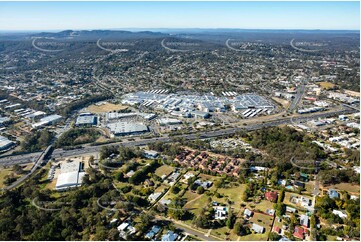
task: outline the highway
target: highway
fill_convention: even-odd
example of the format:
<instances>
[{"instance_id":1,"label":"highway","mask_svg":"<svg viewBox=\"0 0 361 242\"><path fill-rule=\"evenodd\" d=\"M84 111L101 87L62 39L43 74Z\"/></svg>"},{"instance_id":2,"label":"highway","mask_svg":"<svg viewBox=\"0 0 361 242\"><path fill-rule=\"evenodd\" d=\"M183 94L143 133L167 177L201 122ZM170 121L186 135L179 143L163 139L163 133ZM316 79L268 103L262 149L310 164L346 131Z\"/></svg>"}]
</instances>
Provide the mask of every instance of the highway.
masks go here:
<instances>
[{"instance_id":1,"label":"highway","mask_svg":"<svg viewBox=\"0 0 361 242\"><path fill-rule=\"evenodd\" d=\"M250 131L260 129L266 127L277 126L283 124L287 124L291 123L291 117L286 117L277 120L267 121L257 124L240 127L236 127L218 130L211 131L207 131L200 133L196 133L173 136L174 137L165 137L153 138L136 141L129 141L107 144L96 146L88 146L76 149L71 150L55 149L52 154L50 158L59 158L64 157L77 156L87 154L93 154L99 152L102 146L118 145L122 145L126 147L141 146L158 141L167 143L172 141L175 138L183 138L187 140L193 140L199 138L210 138L224 136L228 135L233 134L238 131L245 130ZM8 166L18 164L24 164L34 162L41 153L42 152L37 152L21 155L17 155L5 157L0 159L0 166ZM308 120L311 118L322 118L334 116L344 114L348 114L353 113L356 111L347 107L342 107L344 109L325 113L317 113L308 115L304 115L293 118L293 122L298 122Z\"/></svg>"},{"instance_id":2,"label":"highway","mask_svg":"<svg viewBox=\"0 0 361 242\"><path fill-rule=\"evenodd\" d=\"M305 86L306 85L302 84L297 87L297 92L296 96L293 100L288 110L288 112L292 112L296 109L304 94L305 90Z\"/></svg>"},{"instance_id":3,"label":"highway","mask_svg":"<svg viewBox=\"0 0 361 242\"><path fill-rule=\"evenodd\" d=\"M16 187L24 181L34 173L37 169L43 162L47 154L49 154L50 150L52 146L50 146L52 145L48 146L46 150L40 153L37 158L36 161L30 171L30 172L18 179L13 183L5 188L5 189L9 190L14 188Z\"/></svg>"}]
</instances>

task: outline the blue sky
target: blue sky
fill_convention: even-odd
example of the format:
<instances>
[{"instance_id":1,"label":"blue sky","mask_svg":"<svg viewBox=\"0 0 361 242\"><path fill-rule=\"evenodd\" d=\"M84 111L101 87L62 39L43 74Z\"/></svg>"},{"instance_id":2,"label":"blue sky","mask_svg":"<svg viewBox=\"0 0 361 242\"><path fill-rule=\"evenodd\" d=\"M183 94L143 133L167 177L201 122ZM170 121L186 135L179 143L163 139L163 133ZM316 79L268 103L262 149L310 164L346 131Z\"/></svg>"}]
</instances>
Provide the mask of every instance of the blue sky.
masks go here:
<instances>
[{"instance_id":1,"label":"blue sky","mask_svg":"<svg viewBox=\"0 0 361 242\"><path fill-rule=\"evenodd\" d=\"M257 29L315 29L360 30L360 2L353 2L0 2L0 30L53 30L76 29L101 29L124 28L234 28Z\"/></svg>"}]
</instances>

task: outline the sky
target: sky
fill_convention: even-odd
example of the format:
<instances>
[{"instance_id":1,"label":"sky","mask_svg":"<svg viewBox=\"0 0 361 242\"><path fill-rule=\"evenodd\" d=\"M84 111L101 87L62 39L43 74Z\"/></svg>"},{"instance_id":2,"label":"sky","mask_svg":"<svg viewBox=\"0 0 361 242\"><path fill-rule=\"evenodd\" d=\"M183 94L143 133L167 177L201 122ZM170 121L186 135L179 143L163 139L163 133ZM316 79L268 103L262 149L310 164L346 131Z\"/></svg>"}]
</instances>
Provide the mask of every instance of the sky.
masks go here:
<instances>
[{"instance_id":1,"label":"sky","mask_svg":"<svg viewBox=\"0 0 361 242\"><path fill-rule=\"evenodd\" d=\"M74 30L87 29L155 28L230 28L253 29L316 29L339 30L360 30L360 6L358 1L348 2L311 2L306 2L0 2L0 31L13 30L61 30L70 29Z\"/></svg>"}]
</instances>

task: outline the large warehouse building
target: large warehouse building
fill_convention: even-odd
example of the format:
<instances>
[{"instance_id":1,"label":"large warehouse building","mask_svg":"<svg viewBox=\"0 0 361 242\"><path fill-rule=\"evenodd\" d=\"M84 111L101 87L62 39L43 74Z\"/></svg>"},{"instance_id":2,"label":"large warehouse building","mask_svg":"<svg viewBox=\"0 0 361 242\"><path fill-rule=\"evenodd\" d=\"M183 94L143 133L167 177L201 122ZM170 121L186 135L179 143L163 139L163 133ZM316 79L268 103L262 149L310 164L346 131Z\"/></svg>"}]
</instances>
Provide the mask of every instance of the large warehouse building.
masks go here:
<instances>
[{"instance_id":1,"label":"large warehouse building","mask_svg":"<svg viewBox=\"0 0 361 242\"><path fill-rule=\"evenodd\" d=\"M111 123L107 124L107 128L108 127L110 131L112 136L120 136L127 135L144 133L149 131L148 127L142 123L134 122L114 122L116 123Z\"/></svg>"},{"instance_id":2,"label":"large warehouse building","mask_svg":"<svg viewBox=\"0 0 361 242\"><path fill-rule=\"evenodd\" d=\"M65 162L61 164L61 169L57 181L55 190L65 190L70 188L75 187L81 186L82 180L82 179L86 173L83 170L83 163L79 161L74 161L70 162Z\"/></svg>"},{"instance_id":3,"label":"large warehouse building","mask_svg":"<svg viewBox=\"0 0 361 242\"><path fill-rule=\"evenodd\" d=\"M14 142L3 136L0 136L0 151L4 151L9 149L13 147L15 144Z\"/></svg>"}]
</instances>

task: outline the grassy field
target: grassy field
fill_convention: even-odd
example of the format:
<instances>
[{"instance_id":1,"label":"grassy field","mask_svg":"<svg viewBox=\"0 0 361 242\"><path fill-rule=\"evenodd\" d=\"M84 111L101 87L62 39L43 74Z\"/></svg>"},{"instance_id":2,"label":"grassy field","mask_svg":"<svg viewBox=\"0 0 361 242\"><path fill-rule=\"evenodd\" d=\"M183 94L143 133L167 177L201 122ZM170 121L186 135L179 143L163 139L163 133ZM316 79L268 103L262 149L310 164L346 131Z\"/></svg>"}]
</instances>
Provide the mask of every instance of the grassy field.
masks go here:
<instances>
[{"instance_id":1,"label":"grassy field","mask_svg":"<svg viewBox=\"0 0 361 242\"><path fill-rule=\"evenodd\" d=\"M245 236L241 236L240 239L240 241L267 241L268 236L268 232L266 232L262 234L250 234Z\"/></svg>"},{"instance_id":2,"label":"grassy field","mask_svg":"<svg viewBox=\"0 0 361 242\"><path fill-rule=\"evenodd\" d=\"M222 238L224 240L226 240L229 235L232 231L233 230L231 230L226 226L216 229L212 229L211 234L212 235Z\"/></svg>"},{"instance_id":3,"label":"grassy field","mask_svg":"<svg viewBox=\"0 0 361 242\"><path fill-rule=\"evenodd\" d=\"M231 201L233 202L232 206L235 210L237 213L240 209L240 206L243 202L241 197L244 192L246 185L245 184L241 184L241 185L235 187L229 188L220 188L216 191L220 194L224 196L221 198L217 198L215 197L211 198L215 201L222 203L226 203L227 198Z\"/></svg>"},{"instance_id":4,"label":"grassy field","mask_svg":"<svg viewBox=\"0 0 361 242\"><path fill-rule=\"evenodd\" d=\"M208 196L204 194L201 197L200 194L189 192L191 191L187 191L184 195L184 196L182 197L187 199L187 204L183 207L187 209L188 209L197 216L199 215L203 207L205 207L208 203ZM195 198L200 197L197 199Z\"/></svg>"},{"instance_id":5,"label":"grassy field","mask_svg":"<svg viewBox=\"0 0 361 242\"><path fill-rule=\"evenodd\" d=\"M351 193L360 194L360 187L359 185L355 185L348 183L340 183L331 186L325 187L323 187L323 189L327 189L331 188L342 191L344 190L349 192Z\"/></svg>"},{"instance_id":6,"label":"grassy field","mask_svg":"<svg viewBox=\"0 0 361 242\"><path fill-rule=\"evenodd\" d=\"M321 88L325 89L329 89L334 87L335 85L335 84L328 82L319 82L319 84L321 87Z\"/></svg>"},{"instance_id":7,"label":"grassy field","mask_svg":"<svg viewBox=\"0 0 361 242\"><path fill-rule=\"evenodd\" d=\"M278 103L279 103L285 108L287 108L289 105L289 101L287 101L287 100L275 97L272 97L272 99Z\"/></svg>"},{"instance_id":8,"label":"grassy field","mask_svg":"<svg viewBox=\"0 0 361 242\"><path fill-rule=\"evenodd\" d=\"M0 171L0 188L1 188L5 187L4 183L3 183L5 179L6 176L12 173L13 173L13 172L12 168L8 168L4 169L2 168Z\"/></svg>"},{"instance_id":9,"label":"grassy field","mask_svg":"<svg viewBox=\"0 0 361 242\"><path fill-rule=\"evenodd\" d=\"M174 171L174 168L168 165L164 165L160 166L160 167L156 169L155 174L160 177L164 175L168 176L170 173Z\"/></svg>"},{"instance_id":10,"label":"grassy field","mask_svg":"<svg viewBox=\"0 0 361 242\"><path fill-rule=\"evenodd\" d=\"M104 103L100 105L95 105L95 104L88 107L87 106L87 110L93 113L99 113L115 111L124 110L128 108L128 106L126 106L119 104L115 104L104 102L106 103Z\"/></svg>"},{"instance_id":11,"label":"grassy field","mask_svg":"<svg viewBox=\"0 0 361 242\"><path fill-rule=\"evenodd\" d=\"M273 221L273 217L268 215L258 213L254 213L254 214L250 220L252 222L262 226L265 228L265 233L271 232L270 231L270 229Z\"/></svg>"}]
</instances>

